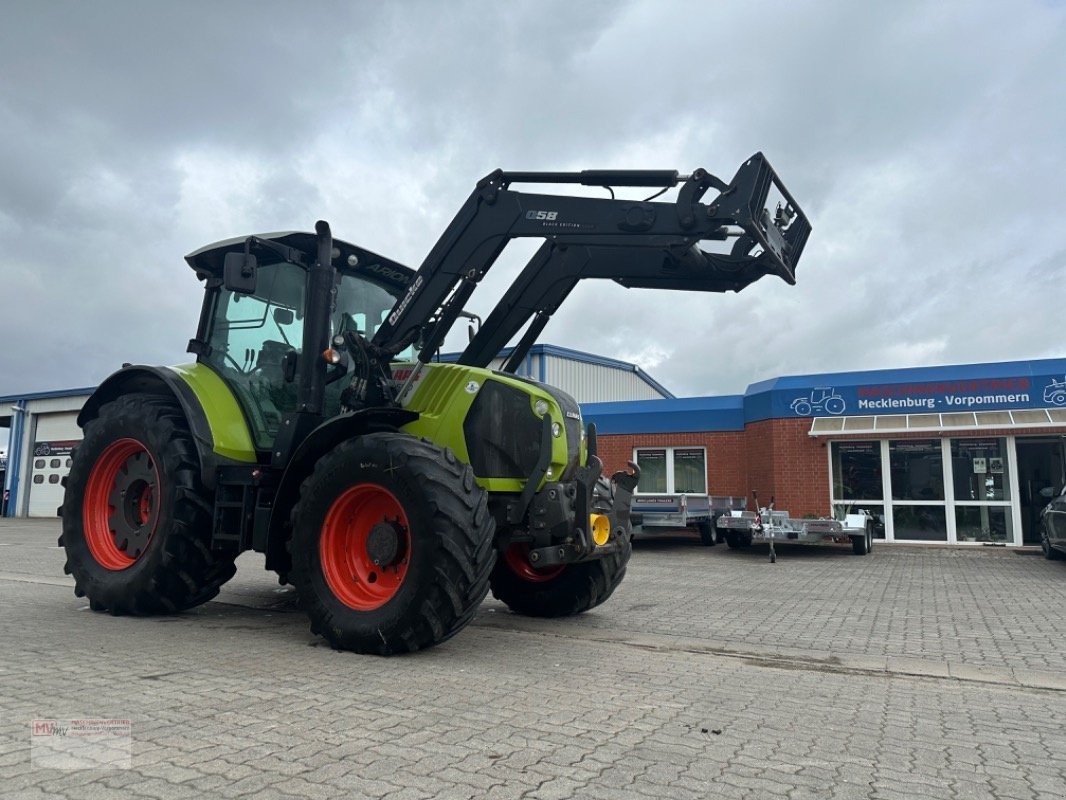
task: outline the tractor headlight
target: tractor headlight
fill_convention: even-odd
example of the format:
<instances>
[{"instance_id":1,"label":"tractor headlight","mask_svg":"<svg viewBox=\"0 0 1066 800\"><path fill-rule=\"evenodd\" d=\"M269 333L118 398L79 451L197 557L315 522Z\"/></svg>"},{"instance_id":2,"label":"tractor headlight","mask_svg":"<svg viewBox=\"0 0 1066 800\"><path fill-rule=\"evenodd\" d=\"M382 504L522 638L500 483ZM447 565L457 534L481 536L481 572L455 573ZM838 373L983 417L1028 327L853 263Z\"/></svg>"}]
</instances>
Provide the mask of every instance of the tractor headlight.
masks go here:
<instances>
[{"instance_id":1,"label":"tractor headlight","mask_svg":"<svg viewBox=\"0 0 1066 800\"><path fill-rule=\"evenodd\" d=\"M534 404L534 412L538 417L542 417L549 412L549 405L547 401L543 399L537 399Z\"/></svg>"},{"instance_id":2,"label":"tractor headlight","mask_svg":"<svg viewBox=\"0 0 1066 800\"><path fill-rule=\"evenodd\" d=\"M552 423L551 427L552 437L559 438L562 432L562 425L556 421Z\"/></svg>"}]
</instances>

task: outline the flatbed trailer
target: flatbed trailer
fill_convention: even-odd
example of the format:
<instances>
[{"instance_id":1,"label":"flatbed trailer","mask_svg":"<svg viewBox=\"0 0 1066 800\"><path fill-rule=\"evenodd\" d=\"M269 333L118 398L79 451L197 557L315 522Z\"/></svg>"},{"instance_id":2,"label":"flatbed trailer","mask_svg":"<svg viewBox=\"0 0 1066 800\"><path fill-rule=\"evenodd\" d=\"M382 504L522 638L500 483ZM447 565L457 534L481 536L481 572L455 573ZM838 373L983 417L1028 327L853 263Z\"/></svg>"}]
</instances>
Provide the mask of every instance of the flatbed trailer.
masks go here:
<instances>
[{"instance_id":1,"label":"flatbed trailer","mask_svg":"<svg viewBox=\"0 0 1066 800\"><path fill-rule=\"evenodd\" d=\"M703 494L682 493L678 494L660 494L634 495L632 503L631 519L635 537L645 537L675 533L680 529L694 529L700 536L701 542L708 547L721 540L717 533L716 522L721 516L746 509L746 497L718 496Z\"/></svg>"},{"instance_id":2,"label":"flatbed trailer","mask_svg":"<svg viewBox=\"0 0 1066 800\"><path fill-rule=\"evenodd\" d=\"M851 544L855 555L867 555L872 551L873 541L874 517L865 512L847 514L843 521L828 518L810 519L792 519L788 512L764 508L760 512L742 511L719 517L716 526L730 548L737 549L749 547L754 543L770 543L770 561L776 561L776 554L773 547L775 541L813 545Z\"/></svg>"}]
</instances>

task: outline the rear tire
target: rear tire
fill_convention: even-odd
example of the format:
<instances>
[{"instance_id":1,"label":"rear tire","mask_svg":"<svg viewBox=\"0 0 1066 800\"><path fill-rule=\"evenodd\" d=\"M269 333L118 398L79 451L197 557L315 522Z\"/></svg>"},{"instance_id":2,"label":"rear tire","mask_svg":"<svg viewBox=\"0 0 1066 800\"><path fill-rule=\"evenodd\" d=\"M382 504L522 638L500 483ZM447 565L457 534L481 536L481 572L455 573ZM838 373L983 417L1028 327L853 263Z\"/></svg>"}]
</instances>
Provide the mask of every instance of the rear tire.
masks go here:
<instances>
[{"instance_id":1,"label":"rear tire","mask_svg":"<svg viewBox=\"0 0 1066 800\"><path fill-rule=\"evenodd\" d=\"M579 614L597 606L608 599L623 579L632 550L631 539L627 536L622 549L599 559L536 571L525 561L522 545L515 545L498 559L491 577L491 593L516 613L528 616L552 618ZM595 513L609 513L613 508L613 488L606 478L600 477L594 490L591 509Z\"/></svg>"},{"instance_id":2,"label":"rear tire","mask_svg":"<svg viewBox=\"0 0 1066 800\"><path fill-rule=\"evenodd\" d=\"M861 556L865 555L869 552L868 545L868 533L864 533L864 534L853 536L851 538L853 549L853 554Z\"/></svg>"},{"instance_id":3,"label":"rear tire","mask_svg":"<svg viewBox=\"0 0 1066 800\"><path fill-rule=\"evenodd\" d=\"M496 524L487 510L486 493L476 483L471 468L459 461L451 451L402 433L385 432L366 435L344 442L318 460L313 473L304 481L291 516L293 524L291 581L311 622L311 631L326 638L334 648L381 655L415 651L446 641L469 623L488 590L488 577L496 557L492 544Z\"/></svg>"},{"instance_id":4,"label":"rear tire","mask_svg":"<svg viewBox=\"0 0 1066 800\"><path fill-rule=\"evenodd\" d=\"M1060 560L1064 558L1064 554L1051 546L1044 524L1041 524L1041 533L1040 538L1041 548L1046 559L1051 560Z\"/></svg>"},{"instance_id":5,"label":"rear tire","mask_svg":"<svg viewBox=\"0 0 1066 800\"><path fill-rule=\"evenodd\" d=\"M63 519L60 543L66 550L65 572L74 576L76 596L87 597L93 610L142 615L182 611L210 600L236 571L232 556L223 556L210 549L213 496L201 485L198 453L182 408L172 399L148 394L130 394L102 406L97 417L86 423L84 438L75 451L61 511Z\"/></svg>"}]
</instances>

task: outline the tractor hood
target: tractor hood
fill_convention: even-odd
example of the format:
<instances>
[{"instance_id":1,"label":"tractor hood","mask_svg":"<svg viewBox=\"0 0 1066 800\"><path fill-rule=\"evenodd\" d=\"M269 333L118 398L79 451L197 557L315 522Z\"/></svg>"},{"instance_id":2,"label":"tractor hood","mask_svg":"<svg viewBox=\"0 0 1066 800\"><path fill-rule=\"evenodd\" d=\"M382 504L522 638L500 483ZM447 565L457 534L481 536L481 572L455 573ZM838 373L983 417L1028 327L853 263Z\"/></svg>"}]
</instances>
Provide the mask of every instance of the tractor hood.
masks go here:
<instances>
[{"instance_id":1,"label":"tractor hood","mask_svg":"<svg viewBox=\"0 0 1066 800\"><path fill-rule=\"evenodd\" d=\"M334 256L334 266L341 272L358 274L398 291L406 288L414 274L412 269L375 253L339 239L333 238L333 247L340 253ZM226 253L243 252L247 237L236 237L204 246L186 256L185 260L201 278L221 277ZM257 238L275 242L300 251L304 256L304 263L309 264L314 261L316 249L316 235L312 232L286 231L253 235ZM254 242L251 251L258 254ZM278 256L270 255L273 260Z\"/></svg>"}]
</instances>

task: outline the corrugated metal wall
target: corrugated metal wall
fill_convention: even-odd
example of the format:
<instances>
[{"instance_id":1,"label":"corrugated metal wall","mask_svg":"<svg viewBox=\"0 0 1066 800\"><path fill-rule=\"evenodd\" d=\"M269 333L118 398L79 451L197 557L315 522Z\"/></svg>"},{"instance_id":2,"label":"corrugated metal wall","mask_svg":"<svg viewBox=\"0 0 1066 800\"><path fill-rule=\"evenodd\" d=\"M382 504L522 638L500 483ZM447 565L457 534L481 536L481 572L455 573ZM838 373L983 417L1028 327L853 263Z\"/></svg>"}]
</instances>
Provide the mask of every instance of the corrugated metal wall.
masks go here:
<instances>
[{"instance_id":1,"label":"corrugated metal wall","mask_svg":"<svg viewBox=\"0 0 1066 800\"><path fill-rule=\"evenodd\" d=\"M662 398L661 394L635 373L620 369L553 356L546 356L545 382L560 388L574 397L579 403L653 399ZM533 377L538 378L536 369L540 365L536 363Z\"/></svg>"},{"instance_id":2,"label":"corrugated metal wall","mask_svg":"<svg viewBox=\"0 0 1066 800\"><path fill-rule=\"evenodd\" d=\"M633 372L558 356L532 353L517 371L519 376L540 380L563 390L575 398L579 403L653 399L662 398L662 394ZM489 365L489 369L500 369L505 359L496 358Z\"/></svg>"}]
</instances>

